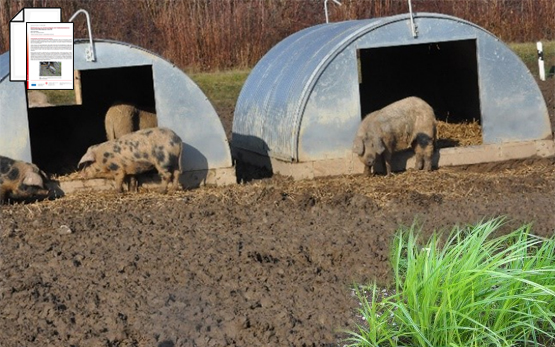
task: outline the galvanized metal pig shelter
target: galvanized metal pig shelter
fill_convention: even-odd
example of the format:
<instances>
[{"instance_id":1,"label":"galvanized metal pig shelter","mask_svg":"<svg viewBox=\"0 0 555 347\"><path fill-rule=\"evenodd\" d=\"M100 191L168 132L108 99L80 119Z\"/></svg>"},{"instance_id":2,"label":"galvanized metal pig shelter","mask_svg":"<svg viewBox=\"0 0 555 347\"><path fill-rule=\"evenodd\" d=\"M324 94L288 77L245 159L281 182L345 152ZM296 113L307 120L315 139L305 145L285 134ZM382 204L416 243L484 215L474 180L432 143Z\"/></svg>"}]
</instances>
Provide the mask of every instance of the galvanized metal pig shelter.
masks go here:
<instances>
[{"instance_id":1,"label":"galvanized metal pig shelter","mask_svg":"<svg viewBox=\"0 0 555 347\"><path fill-rule=\"evenodd\" d=\"M9 82L9 52L0 56L0 154L23 160L32 161L48 173L63 174L74 171L79 160L90 145L106 141L104 118L107 110L113 102L120 101L155 110L159 126L167 127L175 131L184 141L182 160L183 174L180 181L186 186L197 186L204 183L219 184L235 183L235 173L232 163L229 144L219 118L210 102L197 85L182 71L156 54L130 44L106 40L95 40L91 51L90 40L76 40L74 47L74 69L79 72L79 79L81 102L75 105L44 107L28 107L24 82ZM75 181L62 184L62 189L73 190L87 187L87 182ZM101 188L102 184L98 183L94 187Z\"/></svg>"},{"instance_id":2,"label":"galvanized metal pig shelter","mask_svg":"<svg viewBox=\"0 0 555 347\"><path fill-rule=\"evenodd\" d=\"M538 86L526 66L508 47L486 30L459 18L435 13L418 13L413 16L406 14L382 18L323 24L305 29L286 38L268 52L253 69L240 94L234 115L232 145L236 159L269 167L276 172L300 178L363 172L363 166L351 152L353 138L361 119L368 113L408 96L419 96L433 107L438 119L453 122L478 120L482 129L482 146L444 148L436 154L435 165L443 166L503 160L533 156L549 156L555 153L547 108ZM401 158L395 163L398 169L412 164Z\"/></svg>"}]
</instances>

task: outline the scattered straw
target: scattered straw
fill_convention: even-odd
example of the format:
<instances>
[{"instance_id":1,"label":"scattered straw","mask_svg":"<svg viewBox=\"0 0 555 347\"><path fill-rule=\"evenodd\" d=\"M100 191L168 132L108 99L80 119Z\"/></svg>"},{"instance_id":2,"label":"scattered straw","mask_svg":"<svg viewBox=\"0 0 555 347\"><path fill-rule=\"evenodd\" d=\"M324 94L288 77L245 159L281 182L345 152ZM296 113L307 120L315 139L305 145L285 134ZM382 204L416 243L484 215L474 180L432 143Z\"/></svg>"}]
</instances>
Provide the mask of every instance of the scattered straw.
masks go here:
<instances>
[{"instance_id":1,"label":"scattered straw","mask_svg":"<svg viewBox=\"0 0 555 347\"><path fill-rule=\"evenodd\" d=\"M391 204L414 198L445 199L482 195L486 189L488 199L500 198L505 194L516 190L528 193L551 191L555 190L555 161L547 159L530 159L500 163L492 163L463 167L445 167L431 172L411 171L396 173L389 177L377 175L349 175L297 181L277 175L269 179L257 180L248 183L221 187L206 186L197 189L181 190L173 193L161 194L155 188L141 187L139 193L117 194L115 190L99 191L80 191L52 201L44 201L40 203L24 205L29 218L40 214L47 209L64 216L69 211L108 210L121 205L145 205L162 209L169 204L182 204L196 206L201 209L216 203L226 206L239 205L247 208L256 205L280 204L284 202L303 205L313 200L319 204L330 203L331 207L349 200L356 195L368 198L373 204L388 209ZM3 208L2 213L10 213L10 208Z\"/></svg>"},{"instance_id":2,"label":"scattered straw","mask_svg":"<svg viewBox=\"0 0 555 347\"><path fill-rule=\"evenodd\" d=\"M79 180L81 179L80 175L80 171L76 171L71 173L63 175L56 175L58 174L51 175L51 179L62 182L62 181L66 181Z\"/></svg>"},{"instance_id":3,"label":"scattered straw","mask_svg":"<svg viewBox=\"0 0 555 347\"><path fill-rule=\"evenodd\" d=\"M449 123L442 121L437 121L437 128L438 148L459 146L480 145L482 142L482 134L481 127L477 120L471 122L457 123Z\"/></svg>"}]
</instances>

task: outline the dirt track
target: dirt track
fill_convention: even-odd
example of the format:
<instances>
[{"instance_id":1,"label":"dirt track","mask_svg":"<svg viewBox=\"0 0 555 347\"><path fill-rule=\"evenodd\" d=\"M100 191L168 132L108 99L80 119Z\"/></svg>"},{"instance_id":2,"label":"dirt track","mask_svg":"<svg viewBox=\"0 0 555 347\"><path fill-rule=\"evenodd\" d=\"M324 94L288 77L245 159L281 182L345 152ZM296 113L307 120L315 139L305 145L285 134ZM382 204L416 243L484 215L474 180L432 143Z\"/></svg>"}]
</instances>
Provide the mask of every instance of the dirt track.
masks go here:
<instances>
[{"instance_id":1,"label":"dirt track","mask_svg":"<svg viewBox=\"0 0 555 347\"><path fill-rule=\"evenodd\" d=\"M398 225L410 225L416 218L426 231L448 229L457 224L475 223L484 218L505 215L510 217L507 228L534 222L533 233L548 236L555 230L555 160L545 159L457 168L444 168L431 172L407 172L388 177L342 177L294 182L279 176L225 188L204 188L165 196L149 192L120 196L110 193L81 194L33 204L0 206L0 346L336 346L345 336L342 329L355 329L357 303L351 292L352 284L375 280L384 285L389 282L388 246ZM554 121L554 89L552 80L540 84ZM231 112L218 110L228 134L231 126Z\"/></svg>"},{"instance_id":2,"label":"dirt track","mask_svg":"<svg viewBox=\"0 0 555 347\"><path fill-rule=\"evenodd\" d=\"M345 177L296 182L277 177L227 188L207 188L164 196L153 193L119 196L109 193L71 196L55 201L1 207L0 233L0 337L4 346L335 346L343 336L341 329L355 328L357 303L351 295L350 285L375 279L384 284L389 280L388 245L396 228L418 219L427 230L448 228L457 223L474 223L487 216L509 215L513 226L533 221L535 234L550 235L555 227L555 163L550 159L466 169L442 169L430 173L410 172L388 177Z\"/></svg>"}]
</instances>

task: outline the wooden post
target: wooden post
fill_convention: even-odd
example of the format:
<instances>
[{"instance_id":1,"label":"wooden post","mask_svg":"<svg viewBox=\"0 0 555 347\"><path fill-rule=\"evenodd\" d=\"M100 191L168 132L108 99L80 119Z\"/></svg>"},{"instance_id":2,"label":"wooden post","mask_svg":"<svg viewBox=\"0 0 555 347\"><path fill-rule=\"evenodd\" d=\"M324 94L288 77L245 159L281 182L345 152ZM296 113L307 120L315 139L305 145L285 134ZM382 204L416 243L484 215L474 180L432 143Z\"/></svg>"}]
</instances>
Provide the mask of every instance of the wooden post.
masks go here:
<instances>
[{"instance_id":1,"label":"wooden post","mask_svg":"<svg viewBox=\"0 0 555 347\"><path fill-rule=\"evenodd\" d=\"M81 84L80 74L79 70L74 70L74 85L75 99L75 103L78 105L82 105L82 101Z\"/></svg>"}]
</instances>

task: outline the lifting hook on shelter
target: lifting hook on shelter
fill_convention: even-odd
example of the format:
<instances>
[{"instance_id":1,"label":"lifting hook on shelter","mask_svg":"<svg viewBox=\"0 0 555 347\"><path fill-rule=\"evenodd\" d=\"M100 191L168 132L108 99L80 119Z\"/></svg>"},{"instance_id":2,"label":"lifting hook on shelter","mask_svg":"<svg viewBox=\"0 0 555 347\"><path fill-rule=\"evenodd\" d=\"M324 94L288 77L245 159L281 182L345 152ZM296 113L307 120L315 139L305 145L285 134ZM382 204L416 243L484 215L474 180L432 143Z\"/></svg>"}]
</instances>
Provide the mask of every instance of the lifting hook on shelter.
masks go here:
<instances>
[{"instance_id":1,"label":"lifting hook on shelter","mask_svg":"<svg viewBox=\"0 0 555 347\"><path fill-rule=\"evenodd\" d=\"M89 35L89 42L90 42L89 46L86 50L86 60L92 62L96 61L95 53L94 49L94 45L92 37L92 32L91 28L90 17L87 11L82 9L80 9L72 15L69 21L72 22L73 20L78 14L83 13L85 14L87 22L87 26Z\"/></svg>"}]
</instances>

